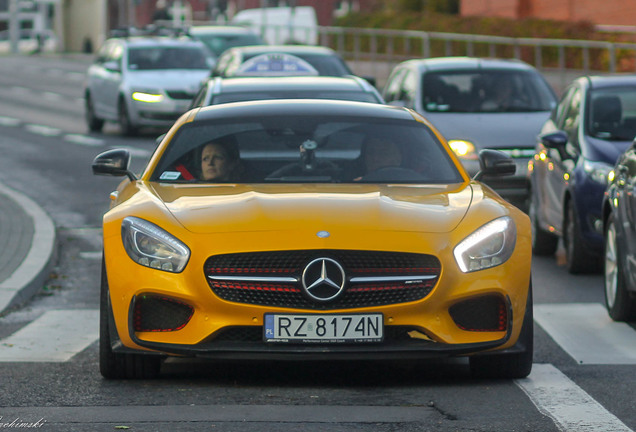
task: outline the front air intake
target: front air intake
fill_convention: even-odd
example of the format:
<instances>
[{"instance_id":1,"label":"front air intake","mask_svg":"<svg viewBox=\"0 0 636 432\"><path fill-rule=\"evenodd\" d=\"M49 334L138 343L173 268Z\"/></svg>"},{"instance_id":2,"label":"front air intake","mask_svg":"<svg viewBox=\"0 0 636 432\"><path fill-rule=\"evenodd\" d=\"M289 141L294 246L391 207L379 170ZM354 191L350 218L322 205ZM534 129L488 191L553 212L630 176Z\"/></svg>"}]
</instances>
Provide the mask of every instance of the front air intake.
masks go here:
<instances>
[{"instance_id":1,"label":"front air intake","mask_svg":"<svg viewBox=\"0 0 636 432\"><path fill-rule=\"evenodd\" d=\"M449 310L449 312L456 325L463 330L478 332L491 332L506 331L508 324L508 308L504 298L498 295L487 295L462 301L452 306Z\"/></svg>"},{"instance_id":2,"label":"front air intake","mask_svg":"<svg viewBox=\"0 0 636 432\"><path fill-rule=\"evenodd\" d=\"M189 321L193 314L193 307L181 301L166 297L154 295L142 295L135 298L133 308L134 331L139 332L168 332L182 329Z\"/></svg>"}]
</instances>

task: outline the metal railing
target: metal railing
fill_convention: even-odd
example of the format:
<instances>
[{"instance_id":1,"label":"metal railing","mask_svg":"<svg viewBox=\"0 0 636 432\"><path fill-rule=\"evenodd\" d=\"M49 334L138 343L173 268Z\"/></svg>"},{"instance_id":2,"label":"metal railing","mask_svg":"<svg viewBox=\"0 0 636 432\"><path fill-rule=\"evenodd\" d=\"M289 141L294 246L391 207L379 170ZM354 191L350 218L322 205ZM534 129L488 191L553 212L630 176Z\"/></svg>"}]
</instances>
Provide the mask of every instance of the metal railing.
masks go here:
<instances>
[{"instance_id":1,"label":"metal railing","mask_svg":"<svg viewBox=\"0 0 636 432\"><path fill-rule=\"evenodd\" d=\"M319 43L334 49L349 62L358 74L375 76L378 84L382 85L394 65L408 59L447 56L475 56L519 59L534 66L545 74L549 74L553 85L557 89L562 88L574 77L586 74L636 73L636 43L627 43L602 41L558 39L522 38L419 31L318 26ZM314 28L305 30L316 32Z\"/></svg>"}]
</instances>

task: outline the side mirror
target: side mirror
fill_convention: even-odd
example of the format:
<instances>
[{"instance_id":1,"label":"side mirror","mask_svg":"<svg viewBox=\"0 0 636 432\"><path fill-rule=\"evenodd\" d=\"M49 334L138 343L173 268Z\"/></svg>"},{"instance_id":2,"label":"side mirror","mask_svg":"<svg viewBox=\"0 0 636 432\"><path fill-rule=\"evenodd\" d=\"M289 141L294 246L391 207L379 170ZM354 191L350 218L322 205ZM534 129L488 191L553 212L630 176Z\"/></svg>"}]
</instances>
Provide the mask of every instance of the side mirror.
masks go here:
<instances>
[{"instance_id":1,"label":"side mirror","mask_svg":"<svg viewBox=\"0 0 636 432\"><path fill-rule=\"evenodd\" d=\"M562 160L571 159L571 156L567 153L566 148L568 141L568 136L566 132L562 131L558 131L540 135L539 138L540 142L547 148L556 150L559 154Z\"/></svg>"},{"instance_id":2,"label":"side mirror","mask_svg":"<svg viewBox=\"0 0 636 432\"><path fill-rule=\"evenodd\" d=\"M92 164L92 170L94 175L117 176L127 176L132 181L138 180L132 172L129 171L130 157L129 151L124 149L112 149L104 152L96 156Z\"/></svg>"},{"instance_id":3,"label":"side mirror","mask_svg":"<svg viewBox=\"0 0 636 432\"><path fill-rule=\"evenodd\" d=\"M487 176L506 176L515 174L516 170L516 166L512 158L507 154L499 150L485 149L479 152L479 158L480 170L474 177L475 180L481 180L482 177Z\"/></svg>"},{"instance_id":4,"label":"side mirror","mask_svg":"<svg viewBox=\"0 0 636 432\"><path fill-rule=\"evenodd\" d=\"M121 68L120 64L116 61L108 61L103 64L104 68L110 71L117 72L121 72Z\"/></svg>"}]
</instances>

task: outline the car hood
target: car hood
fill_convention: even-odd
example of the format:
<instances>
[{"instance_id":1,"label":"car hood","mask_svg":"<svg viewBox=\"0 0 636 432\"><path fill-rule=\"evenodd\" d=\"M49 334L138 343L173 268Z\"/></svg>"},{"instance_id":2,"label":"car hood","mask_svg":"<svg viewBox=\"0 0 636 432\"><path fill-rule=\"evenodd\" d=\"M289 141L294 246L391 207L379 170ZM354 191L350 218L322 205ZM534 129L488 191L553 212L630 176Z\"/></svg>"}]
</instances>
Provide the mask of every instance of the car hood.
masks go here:
<instances>
[{"instance_id":1,"label":"car hood","mask_svg":"<svg viewBox=\"0 0 636 432\"><path fill-rule=\"evenodd\" d=\"M127 81L130 88L136 87L146 89L176 89L185 90L195 94L198 90L204 80L208 78L209 74L209 70L178 69L174 70L135 71L130 73Z\"/></svg>"},{"instance_id":2,"label":"car hood","mask_svg":"<svg viewBox=\"0 0 636 432\"><path fill-rule=\"evenodd\" d=\"M613 166L617 161L620 155L632 144L632 140L626 141L609 141L587 136L588 144L584 149L584 156L589 160L600 162L604 162Z\"/></svg>"},{"instance_id":3,"label":"car hood","mask_svg":"<svg viewBox=\"0 0 636 432\"><path fill-rule=\"evenodd\" d=\"M452 231L464 217L470 206L473 196L473 189L465 184L436 186L320 185L264 185L192 186L155 184L154 192L177 221L190 231L196 233L263 231L286 231L315 226L319 229L343 229L430 232L439 233Z\"/></svg>"},{"instance_id":4,"label":"car hood","mask_svg":"<svg viewBox=\"0 0 636 432\"><path fill-rule=\"evenodd\" d=\"M425 115L442 134L448 140L458 139L471 141L477 149L490 148L534 148L536 144L536 137L551 113L547 112L513 113L426 113Z\"/></svg>"}]
</instances>

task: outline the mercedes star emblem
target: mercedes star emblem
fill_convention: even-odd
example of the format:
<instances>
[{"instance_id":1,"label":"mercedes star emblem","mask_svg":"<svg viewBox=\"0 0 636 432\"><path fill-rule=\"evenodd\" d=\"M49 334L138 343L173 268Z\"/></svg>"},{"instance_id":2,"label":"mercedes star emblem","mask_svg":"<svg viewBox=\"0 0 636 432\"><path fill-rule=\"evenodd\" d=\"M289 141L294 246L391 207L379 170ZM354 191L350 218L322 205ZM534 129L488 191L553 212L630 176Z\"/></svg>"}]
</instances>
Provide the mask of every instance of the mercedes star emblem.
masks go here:
<instances>
[{"instance_id":1,"label":"mercedes star emblem","mask_svg":"<svg viewBox=\"0 0 636 432\"><path fill-rule=\"evenodd\" d=\"M318 258L308 263L302 274L302 281L303 287L311 299L321 302L332 300L342 293L345 283L345 274L341 265L333 259L327 258Z\"/></svg>"}]
</instances>

